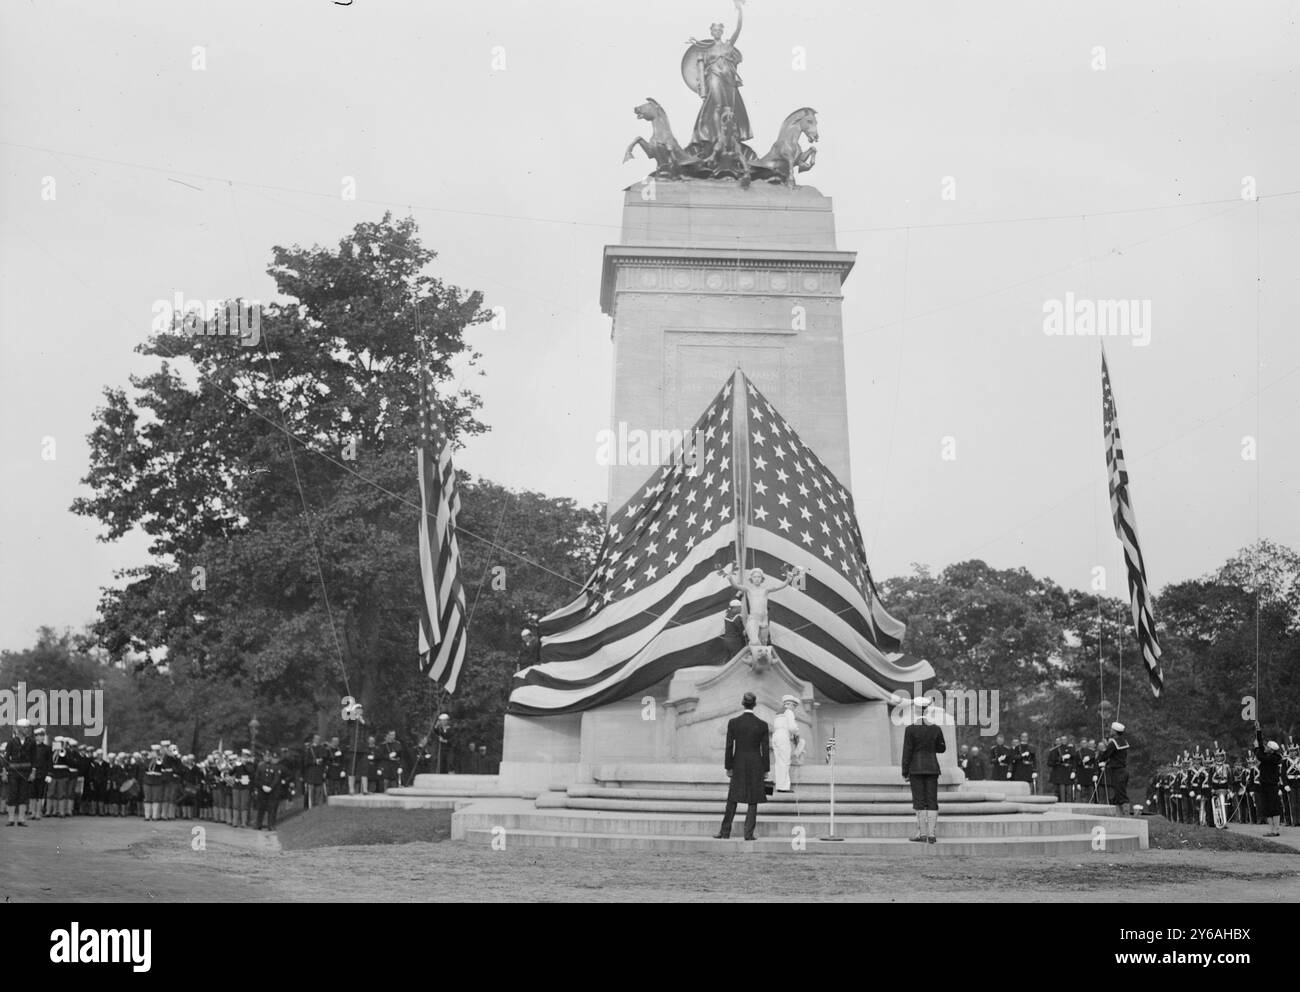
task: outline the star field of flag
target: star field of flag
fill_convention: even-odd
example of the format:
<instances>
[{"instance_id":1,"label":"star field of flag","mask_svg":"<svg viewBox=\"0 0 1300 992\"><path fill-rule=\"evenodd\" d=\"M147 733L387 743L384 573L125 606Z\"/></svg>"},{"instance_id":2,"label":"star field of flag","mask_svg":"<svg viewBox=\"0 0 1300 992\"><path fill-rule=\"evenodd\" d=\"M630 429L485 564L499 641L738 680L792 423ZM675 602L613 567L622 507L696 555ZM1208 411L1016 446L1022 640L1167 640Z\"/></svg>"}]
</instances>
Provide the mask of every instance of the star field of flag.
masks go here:
<instances>
[{"instance_id":1,"label":"star field of flag","mask_svg":"<svg viewBox=\"0 0 1300 992\"><path fill-rule=\"evenodd\" d=\"M791 567L804 570L803 588L782 588L769 598L771 642L794 676L810 680L831 701L887 699L892 691L934 678L930 665L905 658L897 649L905 627L883 609L872 581L850 495L753 384L738 375L725 383L685 437L695 457L678 457L654 469L639 490L610 517L594 571L576 599L542 619L540 662L516 675L509 710L517 714L576 712L641 692L682 667L730 661L722 641L722 618L736 591L717 569L733 562L743 548L743 567L778 576Z\"/></svg>"},{"instance_id":2,"label":"star field of flag","mask_svg":"<svg viewBox=\"0 0 1300 992\"><path fill-rule=\"evenodd\" d=\"M840 484L790 426L751 383L747 390L749 432L750 504L749 519L755 527L767 529L795 543L839 573L867 595L872 587L864 546L849 492Z\"/></svg>"},{"instance_id":3,"label":"star field of flag","mask_svg":"<svg viewBox=\"0 0 1300 992\"><path fill-rule=\"evenodd\" d=\"M607 605L623 599L660 577L672 571L702 539L734 525L735 510L731 449L731 383L727 384L692 428L692 434L700 439L694 466L681 459L659 467L607 525L604 550L589 585L591 599L587 615L594 615Z\"/></svg>"}]
</instances>

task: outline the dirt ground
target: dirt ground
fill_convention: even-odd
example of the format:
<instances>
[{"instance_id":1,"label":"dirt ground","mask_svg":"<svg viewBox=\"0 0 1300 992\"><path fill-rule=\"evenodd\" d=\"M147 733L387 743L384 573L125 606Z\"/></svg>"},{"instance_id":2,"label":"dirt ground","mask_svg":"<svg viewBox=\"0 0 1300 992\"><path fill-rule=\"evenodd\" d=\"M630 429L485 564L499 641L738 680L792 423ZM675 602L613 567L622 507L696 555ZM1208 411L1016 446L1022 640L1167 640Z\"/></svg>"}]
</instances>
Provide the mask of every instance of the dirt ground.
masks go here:
<instances>
[{"instance_id":1,"label":"dirt ground","mask_svg":"<svg viewBox=\"0 0 1300 992\"><path fill-rule=\"evenodd\" d=\"M273 836L206 823L206 848L193 850L190 821L148 824L138 820L75 819L0 830L0 889L6 901L165 901L188 902L317 901L399 902L404 901L767 901L775 891L793 901L1104 902L1300 902L1300 856L1171 850L1067 857L897 859L872 856L776 855L728 856L520 849L497 851L450 842L282 851Z\"/></svg>"}]
</instances>

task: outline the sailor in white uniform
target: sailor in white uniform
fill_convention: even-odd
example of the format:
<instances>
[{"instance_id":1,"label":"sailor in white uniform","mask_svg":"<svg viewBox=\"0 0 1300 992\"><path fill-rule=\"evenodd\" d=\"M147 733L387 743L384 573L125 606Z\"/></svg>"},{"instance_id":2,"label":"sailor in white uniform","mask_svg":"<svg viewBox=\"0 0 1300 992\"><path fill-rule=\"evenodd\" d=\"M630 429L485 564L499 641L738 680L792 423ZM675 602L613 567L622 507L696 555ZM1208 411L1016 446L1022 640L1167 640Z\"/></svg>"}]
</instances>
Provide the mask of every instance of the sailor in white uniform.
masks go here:
<instances>
[{"instance_id":1,"label":"sailor in white uniform","mask_svg":"<svg viewBox=\"0 0 1300 992\"><path fill-rule=\"evenodd\" d=\"M798 730L797 711L801 703L796 696L787 694L782 699L782 712L775 717L772 739L772 752L774 768L775 792L792 792L790 769L792 761L798 763L803 757L805 744Z\"/></svg>"}]
</instances>

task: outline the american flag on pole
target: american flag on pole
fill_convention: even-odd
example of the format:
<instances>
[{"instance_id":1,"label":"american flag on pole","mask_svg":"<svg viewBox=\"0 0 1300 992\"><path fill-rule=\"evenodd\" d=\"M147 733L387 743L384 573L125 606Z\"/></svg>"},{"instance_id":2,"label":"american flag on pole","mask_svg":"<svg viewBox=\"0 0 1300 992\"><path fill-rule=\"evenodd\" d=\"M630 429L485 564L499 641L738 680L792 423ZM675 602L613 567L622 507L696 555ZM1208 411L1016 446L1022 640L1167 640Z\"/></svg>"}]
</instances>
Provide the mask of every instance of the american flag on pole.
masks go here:
<instances>
[{"instance_id":1,"label":"american flag on pole","mask_svg":"<svg viewBox=\"0 0 1300 992\"><path fill-rule=\"evenodd\" d=\"M460 575L460 558L456 532L456 521L460 506L451 454L451 442L433 404L432 390L421 351L420 432L417 451L421 513L419 527L420 568L423 597L419 613L419 654L421 671L453 693L465 657L467 640L465 597Z\"/></svg>"},{"instance_id":2,"label":"american flag on pole","mask_svg":"<svg viewBox=\"0 0 1300 992\"><path fill-rule=\"evenodd\" d=\"M780 658L795 676L812 682L830 701L888 700L892 691L934 678L930 665L905 658L897 649L905 627L887 613L877 597L849 495L747 378L738 371L722 388L687 435L687 454L655 469L645 484L610 518L596 567L577 598L542 620L540 662L516 674L508 711L521 716L578 712L643 691L680 668L731 661L722 643L723 617L735 591L716 569L739 558L746 573L755 567L779 577L787 565L808 568L802 588L790 587L772 593L769 603L770 638Z\"/></svg>"},{"instance_id":3,"label":"american flag on pole","mask_svg":"<svg viewBox=\"0 0 1300 992\"><path fill-rule=\"evenodd\" d=\"M1153 692L1158 697L1163 687L1163 676L1159 663L1161 651L1149 602L1150 596L1143 557L1138 541L1135 516L1129 491L1129 482L1117 418L1117 412L1104 350L1102 356L1102 389L1103 415L1111 510L1116 533L1123 547L1134 626Z\"/></svg>"}]
</instances>

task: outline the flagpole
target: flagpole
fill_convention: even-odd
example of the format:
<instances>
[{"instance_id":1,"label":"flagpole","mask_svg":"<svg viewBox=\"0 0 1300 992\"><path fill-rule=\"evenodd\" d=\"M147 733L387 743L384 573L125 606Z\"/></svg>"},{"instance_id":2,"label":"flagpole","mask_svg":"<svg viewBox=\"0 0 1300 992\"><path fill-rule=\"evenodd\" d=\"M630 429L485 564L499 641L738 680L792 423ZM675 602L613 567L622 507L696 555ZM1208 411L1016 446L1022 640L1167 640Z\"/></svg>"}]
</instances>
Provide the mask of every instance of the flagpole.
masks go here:
<instances>
[{"instance_id":1,"label":"flagpole","mask_svg":"<svg viewBox=\"0 0 1300 992\"><path fill-rule=\"evenodd\" d=\"M749 515L749 489L748 424L747 403L744 396L744 374L738 362L732 377L731 389L732 415L731 448L734 490L733 495L733 514L737 533L733 542L737 580L743 582L746 551L746 538L745 529ZM740 595L740 613L742 630L748 630L748 596Z\"/></svg>"},{"instance_id":2,"label":"flagpole","mask_svg":"<svg viewBox=\"0 0 1300 992\"><path fill-rule=\"evenodd\" d=\"M732 458L735 489L733 496L733 508L736 526L735 550L737 574L743 574L747 549L745 529L748 522L750 506L749 493L748 418L744 374L738 363L732 379ZM742 614L748 611L742 599Z\"/></svg>"},{"instance_id":3,"label":"flagpole","mask_svg":"<svg viewBox=\"0 0 1300 992\"><path fill-rule=\"evenodd\" d=\"M819 839L828 842L840 842L846 839L835 834L835 755L837 743L836 738L836 726L833 722L831 736L826 746L830 768L829 782L830 786L830 832L828 836L824 836Z\"/></svg>"}]
</instances>

